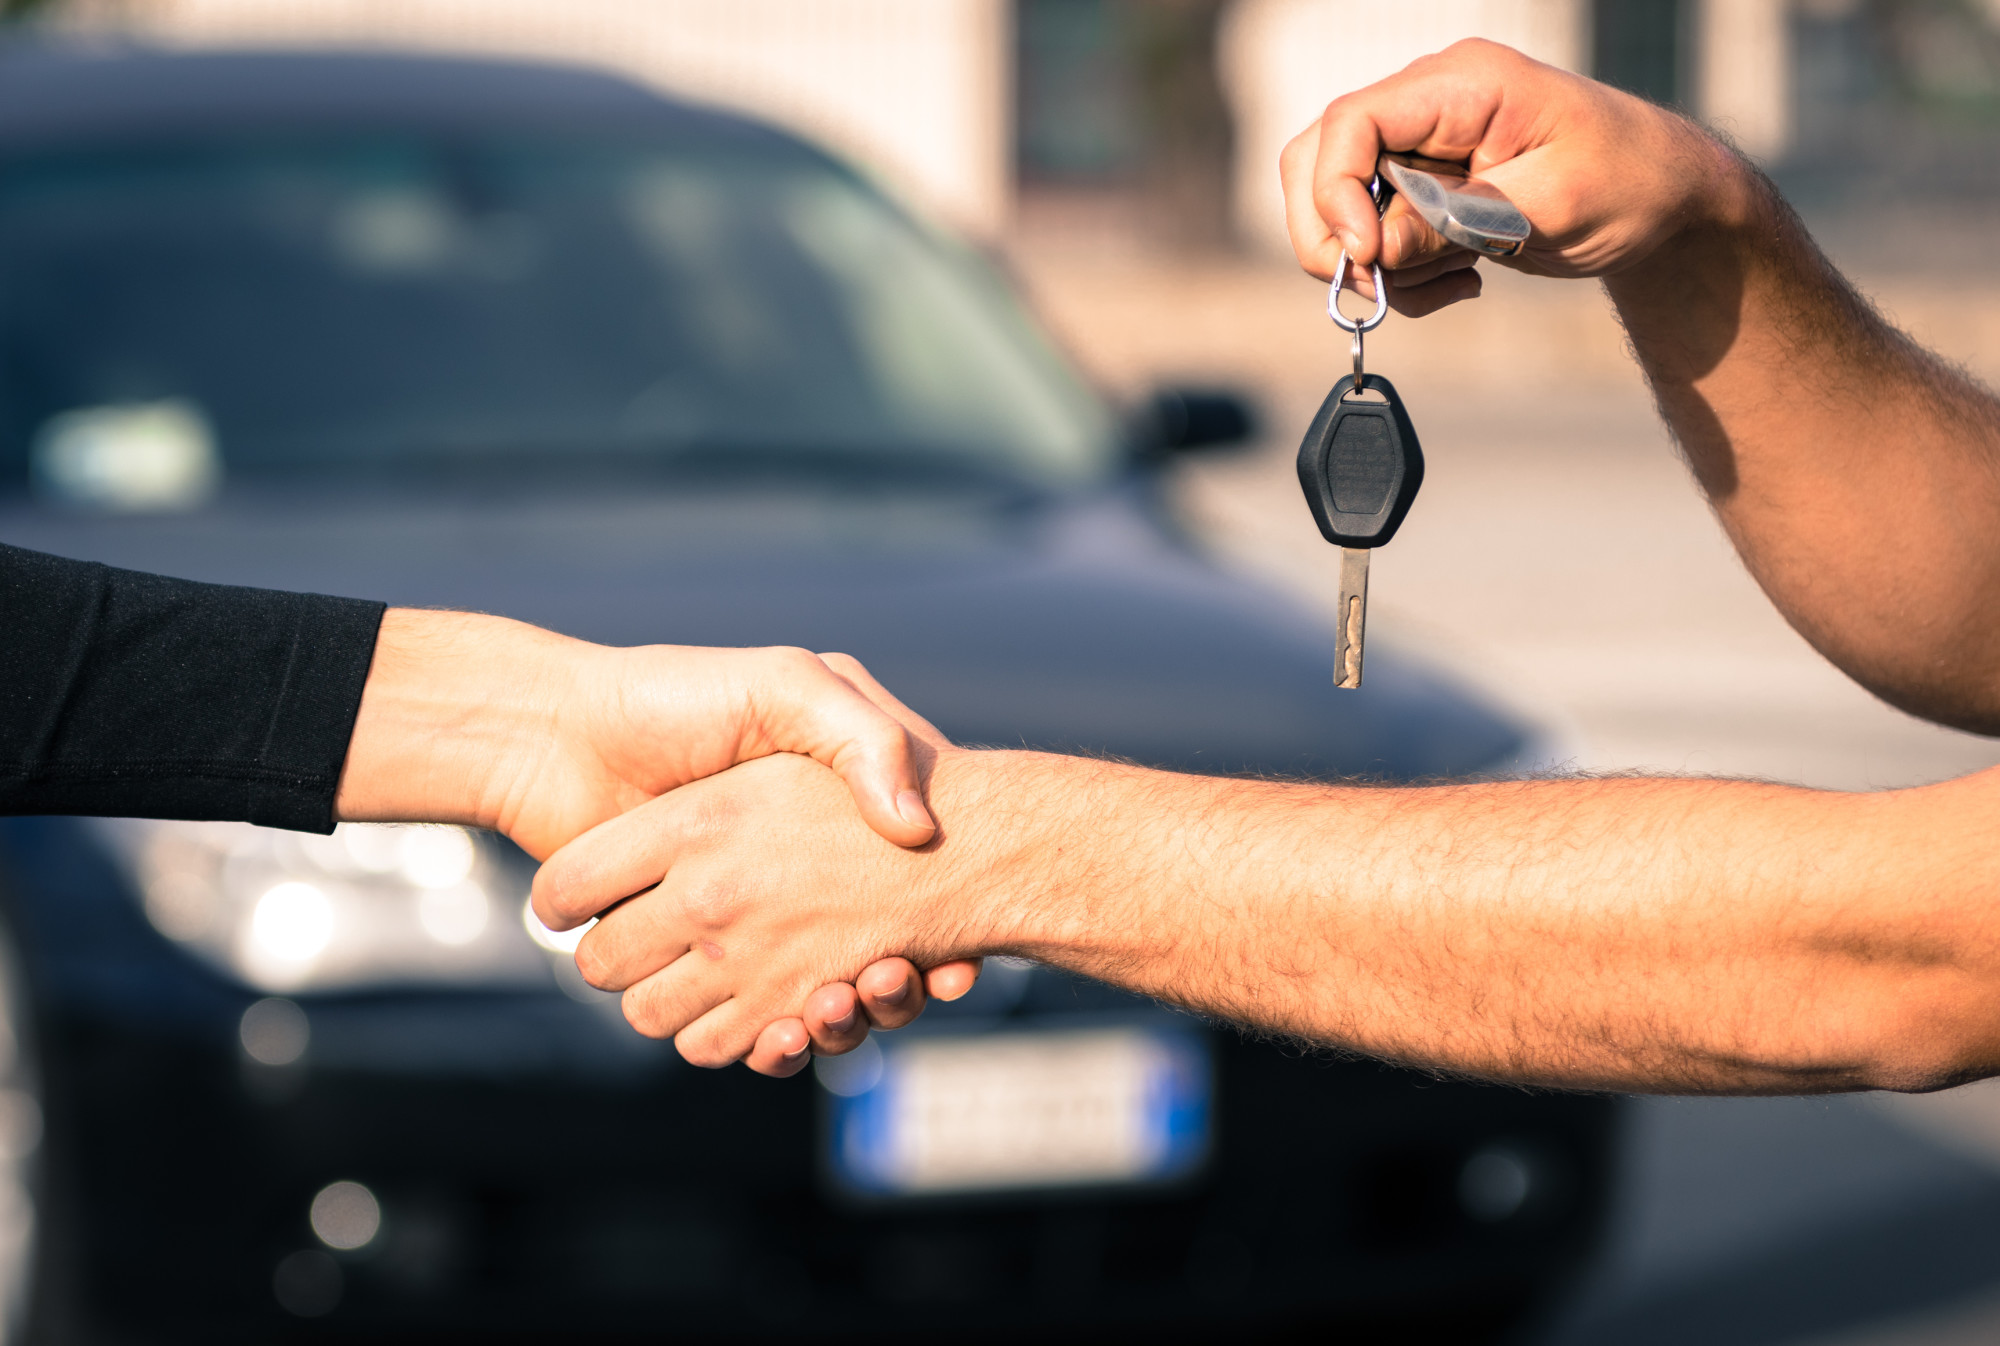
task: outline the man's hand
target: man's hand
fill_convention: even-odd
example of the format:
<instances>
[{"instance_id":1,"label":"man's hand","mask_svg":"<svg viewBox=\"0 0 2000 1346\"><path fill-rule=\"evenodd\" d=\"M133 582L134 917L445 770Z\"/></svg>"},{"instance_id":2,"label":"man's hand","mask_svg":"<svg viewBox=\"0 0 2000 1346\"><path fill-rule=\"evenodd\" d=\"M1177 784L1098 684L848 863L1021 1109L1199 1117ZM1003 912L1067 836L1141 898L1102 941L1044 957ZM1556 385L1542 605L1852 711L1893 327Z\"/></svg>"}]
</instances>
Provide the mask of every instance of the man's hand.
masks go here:
<instances>
[{"instance_id":1,"label":"man's hand","mask_svg":"<svg viewBox=\"0 0 2000 1346\"><path fill-rule=\"evenodd\" d=\"M763 758L616 818L550 859L535 883L536 910L549 925L572 924L612 896L640 892L604 916L579 947L579 966L596 985L624 991L627 1017L703 1065L761 1057L760 1026L887 954L925 962L985 953L1022 955L1259 1028L1412 1064L1523 1083L1654 1092L1800 1092L1862 1088L1929 1089L2000 1070L2000 942L1990 912L2000 868L1988 839L2000 771L1917 790L1858 795L1714 780L1561 780L1395 789L1204 778L1030 752L943 751L929 780L942 831L928 848L897 849L859 824L833 775L800 757Z\"/></svg>"},{"instance_id":2,"label":"man's hand","mask_svg":"<svg viewBox=\"0 0 2000 1346\"><path fill-rule=\"evenodd\" d=\"M1728 188L1741 175L1733 159L1683 119L1622 92L1538 62L1504 46L1471 38L1330 104L1322 117L1288 144L1280 160L1289 232L1301 265L1320 279L1330 278L1343 248L1363 268L1380 257L1397 311L1416 317L1480 292L1474 255L1437 235L1400 195L1379 221L1367 189L1383 149L1469 163L1472 172L1507 193L1535 227L1524 253L1498 263L1541 276L1602 276L1638 262L1698 215L1729 206ZM1355 283L1372 296L1372 285L1364 268Z\"/></svg>"},{"instance_id":3,"label":"man's hand","mask_svg":"<svg viewBox=\"0 0 2000 1346\"><path fill-rule=\"evenodd\" d=\"M624 810L738 763L779 752L809 755L839 775L866 824L896 846L922 845L937 831L922 798L919 752L929 751L872 697L887 697L856 660L797 649L723 649L671 646L619 649L594 645L513 621L474 614L394 609L385 615L335 805L343 820L450 821L502 831L537 859ZM925 989L915 969L899 961L870 971L859 1001L870 1017L887 1023L920 1007ZM929 993L950 999L970 988L978 966L963 963L929 970ZM856 993L844 986L826 988L832 1021L840 1018L838 1001Z\"/></svg>"},{"instance_id":4,"label":"man's hand","mask_svg":"<svg viewBox=\"0 0 2000 1346\"><path fill-rule=\"evenodd\" d=\"M951 905L925 878L941 871L934 854L952 847L950 834L917 851L890 845L855 818L835 777L802 757L779 754L673 792L604 823L551 858L537 875L532 896L538 917L552 929L570 928L599 915L577 950L577 965L591 985L623 992L626 1017L644 1034L674 1038L684 1058L713 1067L746 1059L766 1073L788 1074L804 1063L805 1040L788 1020L804 1011L822 1052L846 1050L866 1034L859 1016L842 1023L847 1006L837 988L806 1004L816 988L853 980L877 960L900 957L925 967L957 960L963 935L946 914ZM876 1021L893 1027L915 1015L900 1012Z\"/></svg>"},{"instance_id":5,"label":"man's hand","mask_svg":"<svg viewBox=\"0 0 2000 1346\"><path fill-rule=\"evenodd\" d=\"M1419 60L1397 75L1339 99L1284 151L1282 166L1291 239L1306 270L1329 276L1343 247L1361 264L1378 257L1393 271L1390 299L1404 313L1421 314L1479 293L1470 253L1450 246L1399 200L1378 227L1365 187L1384 148L1462 162L1511 197L1535 227L1524 254L1500 264L1544 276L1601 277L1677 442L1747 567L1792 626L1842 670L1895 706L1951 726L2000 735L2000 728L2000 435L2000 405L1988 391L1887 324L1829 263L1767 180L1713 136L1672 112L1476 39Z\"/></svg>"},{"instance_id":6,"label":"man's hand","mask_svg":"<svg viewBox=\"0 0 2000 1346\"><path fill-rule=\"evenodd\" d=\"M537 915L553 929L569 929L595 916L601 919L578 950L578 966L595 985L621 991L688 952L690 945L639 924L640 917L661 912L670 898L656 889L619 905L626 896L661 883L667 853L685 818L708 825L725 813L772 810L793 814L796 834L866 837L857 855L872 855L880 841L858 826L851 809L825 803L831 777L796 756L662 799L597 829L553 858L537 877L534 890ZM828 1056L854 1049L873 1028L899 1028L921 1015L928 997L953 1000L969 991L980 971L979 958L929 960L921 975L899 948L889 948L864 968L811 982L820 989L803 1000L788 987L762 1011L738 1004L732 1012L750 1015L753 1042L713 1025L678 1042L685 1056L698 1064L721 1066L740 1059L760 1073L783 1077L804 1067L809 1049ZM839 675L905 731L919 760L928 767L955 749L942 733L892 695L850 656L826 656ZM627 1014L636 1027L654 1036L679 1036L688 1023L661 1016L651 990L627 999ZM727 971L736 978L756 974L766 987L784 972L777 964L757 968L740 952ZM821 967L828 952L810 939L794 939L783 951ZM777 905L761 903L750 919L784 920ZM811 802L788 792L815 791ZM697 965L684 959L683 975ZM643 963L644 971L619 980ZM770 797L757 795L768 781Z\"/></svg>"}]
</instances>

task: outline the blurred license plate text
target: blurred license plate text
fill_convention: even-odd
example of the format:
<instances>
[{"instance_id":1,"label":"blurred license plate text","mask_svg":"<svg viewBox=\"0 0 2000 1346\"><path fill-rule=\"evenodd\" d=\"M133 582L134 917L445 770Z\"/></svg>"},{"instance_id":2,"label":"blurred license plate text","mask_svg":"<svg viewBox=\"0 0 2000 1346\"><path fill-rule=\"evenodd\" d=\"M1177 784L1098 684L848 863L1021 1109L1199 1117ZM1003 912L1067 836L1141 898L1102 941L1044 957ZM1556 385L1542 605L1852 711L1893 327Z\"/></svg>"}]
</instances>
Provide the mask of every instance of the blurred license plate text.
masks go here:
<instances>
[{"instance_id":1,"label":"blurred license plate text","mask_svg":"<svg viewBox=\"0 0 2000 1346\"><path fill-rule=\"evenodd\" d=\"M1123 1028L870 1041L850 1057L822 1059L818 1073L832 1105L829 1160L839 1185L878 1195L925 1195L1016 1188L1161 1182L1184 1176L1200 1165L1208 1150L1210 1071L1205 1044L1194 1033Z\"/></svg>"}]
</instances>

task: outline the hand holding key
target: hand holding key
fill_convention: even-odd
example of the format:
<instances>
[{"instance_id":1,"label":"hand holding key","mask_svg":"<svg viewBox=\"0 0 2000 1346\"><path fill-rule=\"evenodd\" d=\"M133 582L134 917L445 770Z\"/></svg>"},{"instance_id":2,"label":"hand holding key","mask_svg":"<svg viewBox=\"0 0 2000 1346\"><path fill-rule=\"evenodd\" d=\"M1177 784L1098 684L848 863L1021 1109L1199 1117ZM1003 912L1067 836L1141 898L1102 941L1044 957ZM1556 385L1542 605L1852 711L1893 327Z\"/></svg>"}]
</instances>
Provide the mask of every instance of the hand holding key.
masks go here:
<instances>
[{"instance_id":1,"label":"hand holding key","mask_svg":"<svg viewBox=\"0 0 2000 1346\"><path fill-rule=\"evenodd\" d=\"M1340 98L1287 146L1281 161L1288 227L1298 259L1310 274L1329 280L1344 250L1363 268L1379 263L1387 273L1389 307L1416 317L1480 293L1476 254L1446 239L1403 199L1379 217L1368 190L1383 150L1460 163L1513 200L1535 229L1522 252L1497 263L1533 274L1574 277L1603 275L1636 263L1681 229L1708 217L1705 195L1730 176L1717 159L1720 149L1676 114L1492 43L1471 38L1416 62L1398 74ZM1374 298L1365 280L1357 289Z\"/></svg>"}]
</instances>

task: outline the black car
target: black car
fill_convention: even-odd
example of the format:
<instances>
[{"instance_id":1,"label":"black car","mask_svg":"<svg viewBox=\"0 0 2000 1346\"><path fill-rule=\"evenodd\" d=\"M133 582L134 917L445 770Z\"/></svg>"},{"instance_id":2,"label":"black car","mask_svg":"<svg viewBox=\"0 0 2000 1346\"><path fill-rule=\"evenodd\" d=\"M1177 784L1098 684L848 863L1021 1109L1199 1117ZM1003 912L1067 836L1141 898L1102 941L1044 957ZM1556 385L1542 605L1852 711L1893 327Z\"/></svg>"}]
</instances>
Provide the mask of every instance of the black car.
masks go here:
<instances>
[{"instance_id":1,"label":"black car","mask_svg":"<svg viewBox=\"0 0 2000 1346\"><path fill-rule=\"evenodd\" d=\"M23 44L0 49L0 538L18 545L184 576L500 612L604 643L799 644L847 651L959 741L1110 753L1174 769L1396 780L1512 770L1535 758L1535 735L1419 661L1378 649L1362 692L1333 692L1331 634L1284 599L1213 567L1178 531L1161 492L1174 455L1244 434L1244 411L1225 397L1168 393L1142 415L1115 415L1054 350L986 259L909 217L841 163L779 131L574 69L373 55L187 54ZM1377 1323L1401 1339L1494 1333L1549 1300L1587 1259L1604 1215L1616 1130L1611 1100L1470 1086L1246 1036L1029 964L996 963L968 998L791 1081L694 1068L629 1029L525 910L528 861L501 840L452 828L345 827L325 838L229 824L0 819L7 1025L0 1035L0 1286L15 1318L54 1340L833 1338L933 1329L954 1339L1131 1335L1248 1338Z\"/></svg>"}]
</instances>

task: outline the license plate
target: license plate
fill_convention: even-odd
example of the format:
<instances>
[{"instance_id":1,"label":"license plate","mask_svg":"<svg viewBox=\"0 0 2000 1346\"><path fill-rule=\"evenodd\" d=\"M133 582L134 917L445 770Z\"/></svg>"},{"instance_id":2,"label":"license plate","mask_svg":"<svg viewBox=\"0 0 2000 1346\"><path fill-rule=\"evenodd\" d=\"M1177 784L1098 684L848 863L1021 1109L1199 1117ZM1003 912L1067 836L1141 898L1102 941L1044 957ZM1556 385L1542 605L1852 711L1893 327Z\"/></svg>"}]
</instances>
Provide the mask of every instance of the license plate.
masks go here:
<instances>
[{"instance_id":1,"label":"license plate","mask_svg":"<svg viewBox=\"0 0 2000 1346\"><path fill-rule=\"evenodd\" d=\"M1197 1034L1167 1029L1122 1027L870 1040L853 1054L819 1061L818 1074L831 1106L828 1161L837 1182L850 1190L877 1195L926 1195L1026 1188L1166 1182L1195 1171L1209 1147L1211 1074L1206 1044Z\"/></svg>"}]
</instances>

